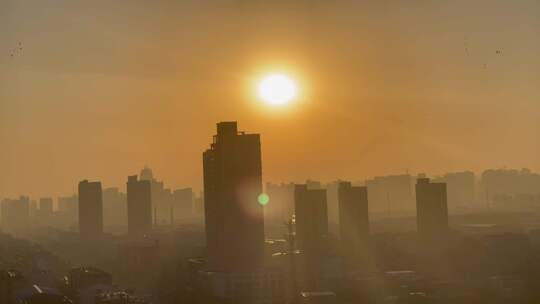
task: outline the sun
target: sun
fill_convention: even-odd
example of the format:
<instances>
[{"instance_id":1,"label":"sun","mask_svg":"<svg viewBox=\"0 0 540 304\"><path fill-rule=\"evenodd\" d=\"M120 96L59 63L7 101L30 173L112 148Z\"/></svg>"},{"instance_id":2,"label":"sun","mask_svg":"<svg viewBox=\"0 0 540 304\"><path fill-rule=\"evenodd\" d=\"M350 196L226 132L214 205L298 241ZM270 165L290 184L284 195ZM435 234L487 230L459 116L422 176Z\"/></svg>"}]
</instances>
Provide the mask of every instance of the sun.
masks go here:
<instances>
[{"instance_id":1,"label":"sun","mask_svg":"<svg viewBox=\"0 0 540 304\"><path fill-rule=\"evenodd\" d=\"M262 99L266 103L272 105L283 105L287 104L292 101L297 97L298 93L298 87L295 81L290 77L284 74L274 73L265 76L259 83L257 89L258 97Z\"/></svg>"}]
</instances>

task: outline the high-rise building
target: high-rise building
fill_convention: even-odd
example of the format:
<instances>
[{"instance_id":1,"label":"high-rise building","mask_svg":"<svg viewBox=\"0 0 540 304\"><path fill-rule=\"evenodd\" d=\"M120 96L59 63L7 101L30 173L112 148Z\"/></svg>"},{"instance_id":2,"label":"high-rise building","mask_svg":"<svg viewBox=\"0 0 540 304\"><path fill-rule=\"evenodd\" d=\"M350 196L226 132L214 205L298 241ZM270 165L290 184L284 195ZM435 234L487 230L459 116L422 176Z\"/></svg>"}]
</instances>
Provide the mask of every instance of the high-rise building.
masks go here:
<instances>
[{"instance_id":1,"label":"high-rise building","mask_svg":"<svg viewBox=\"0 0 540 304\"><path fill-rule=\"evenodd\" d=\"M295 185L294 197L295 201L296 241L297 239L297 248L308 254L320 252L324 245L324 240L328 233L327 198L325 189L309 189L306 184Z\"/></svg>"},{"instance_id":2,"label":"high-rise building","mask_svg":"<svg viewBox=\"0 0 540 304\"><path fill-rule=\"evenodd\" d=\"M157 226L160 223L169 223L171 217L170 214L172 208L173 210L173 195L171 189L165 188L165 185L163 181L159 181L154 177L153 172L150 168L145 166L141 171L139 175L140 180L150 181L151 185L151 195L153 218Z\"/></svg>"},{"instance_id":3,"label":"high-rise building","mask_svg":"<svg viewBox=\"0 0 540 304\"><path fill-rule=\"evenodd\" d=\"M314 290L320 288L323 277L323 269L324 259L326 255L328 229L327 196L325 189L310 189L307 184L295 185L294 197L295 201L296 247L301 253L301 261L299 267L299 275L296 279L301 289L306 290Z\"/></svg>"},{"instance_id":4,"label":"high-rise building","mask_svg":"<svg viewBox=\"0 0 540 304\"><path fill-rule=\"evenodd\" d=\"M369 233L368 197L367 188L359 186L352 186L350 182L340 182L338 188L339 219L341 240L345 251L348 255L354 255L367 244Z\"/></svg>"},{"instance_id":5,"label":"high-rise building","mask_svg":"<svg viewBox=\"0 0 540 304\"><path fill-rule=\"evenodd\" d=\"M337 180L326 183L325 187L327 191L327 205L328 211L329 229L331 233L339 234L339 231L331 229L338 229L339 217L339 209L338 192L338 188L341 180Z\"/></svg>"},{"instance_id":6,"label":"high-rise building","mask_svg":"<svg viewBox=\"0 0 540 304\"><path fill-rule=\"evenodd\" d=\"M430 182L429 178L418 178L416 185L417 224L417 230L421 237L431 239L436 239L444 236L448 230L448 217L447 198L446 183L434 183Z\"/></svg>"},{"instance_id":7,"label":"high-rise building","mask_svg":"<svg viewBox=\"0 0 540 304\"><path fill-rule=\"evenodd\" d=\"M128 225L128 234L135 236L140 236L149 232L152 227L152 214L151 191L151 183L147 180L138 180L136 175L128 176L127 189L127 203Z\"/></svg>"},{"instance_id":8,"label":"high-rise building","mask_svg":"<svg viewBox=\"0 0 540 304\"><path fill-rule=\"evenodd\" d=\"M81 238L88 239L99 238L103 232L103 210L102 187L100 182L89 182L88 180L84 180L79 183L78 187L79 209L79 230Z\"/></svg>"},{"instance_id":9,"label":"high-rise building","mask_svg":"<svg viewBox=\"0 0 540 304\"><path fill-rule=\"evenodd\" d=\"M51 198L40 198L39 203L39 209L36 215L35 221L38 225L49 226L53 224L52 222L53 212L53 199Z\"/></svg>"},{"instance_id":10,"label":"high-rise building","mask_svg":"<svg viewBox=\"0 0 540 304\"><path fill-rule=\"evenodd\" d=\"M217 126L217 134L209 148L203 154L205 219L208 263L209 269L228 271L252 271L261 267L264 255L264 228L263 207L258 202L258 197L262 191L262 174L260 134L248 134L238 131L236 122L219 122Z\"/></svg>"}]
</instances>

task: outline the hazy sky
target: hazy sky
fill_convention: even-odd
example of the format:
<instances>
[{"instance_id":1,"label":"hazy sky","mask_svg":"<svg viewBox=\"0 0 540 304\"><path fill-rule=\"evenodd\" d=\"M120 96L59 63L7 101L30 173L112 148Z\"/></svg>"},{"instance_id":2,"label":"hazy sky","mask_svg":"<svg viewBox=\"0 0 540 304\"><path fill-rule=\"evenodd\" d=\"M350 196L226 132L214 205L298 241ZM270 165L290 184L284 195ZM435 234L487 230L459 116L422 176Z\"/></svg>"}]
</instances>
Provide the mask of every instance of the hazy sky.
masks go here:
<instances>
[{"instance_id":1,"label":"hazy sky","mask_svg":"<svg viewBox=\"0 0 540 304\"><path fill-rule=\"evenodd\" d=\"M480 170L493 167L527 167L540 171L540 2L536 0L436 1L370 1L233 1L144 1L0 0L0 197L24 194L43 196L74 193L79 179L101 179L105 187L118 186L125 191L126 176L137 172L146 164L153 168L155 175L172 187L202 185L201 153L210 142L218 120L237 120L244 131L262 133L264 179L268 180L343 179L357 180L374 175L425 172L433 174L464 169ZM268 70L292 73L302 84L302 99L285 109L276 110L260 104L253 96L252 83ZM9 52L21 42L23 49L11 57Z\"/></svg>"}]
</instances>

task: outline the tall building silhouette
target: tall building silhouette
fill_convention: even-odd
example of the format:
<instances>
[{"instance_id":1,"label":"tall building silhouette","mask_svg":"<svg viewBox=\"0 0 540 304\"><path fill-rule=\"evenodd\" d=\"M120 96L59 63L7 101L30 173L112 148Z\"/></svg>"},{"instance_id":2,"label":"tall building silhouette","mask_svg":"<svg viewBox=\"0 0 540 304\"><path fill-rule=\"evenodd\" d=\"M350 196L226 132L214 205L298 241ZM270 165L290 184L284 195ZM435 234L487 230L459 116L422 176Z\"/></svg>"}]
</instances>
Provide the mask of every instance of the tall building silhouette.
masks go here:
<instances>
[{"instance_id":1,"label":"tall building silhouette","mask_svg":"<svg viewBox=\"0 0 540 304\"><path fill-rule=\"evenodd\" d=\"M152 227L152 213L151 190L151 182L147 180L138 180L137 175L128 176L127 187L127 194L128 234L135 236L140 236L149 232Z\"/></svg>"},{"instance_id":2,"label":"tall building silhouette","mask_svg":"<svg viewBox=\"0 0 540 304\"><path fill-rule=\"evenodd\" d=\"M417 230L421 237L428 239L437 239L444 236L448 230L448 219L447 196L446 183L434 183L430 182L429 178L418 178L416 185L417 226Z\"/></svg>"},{"instance_id":3,"label":"tall building silhouette","mask_svg":"<svg viewBox=\"0 0 540 304\"><path fill-rule=\"evenodd\" d=\"M297 248L309 254L310 253L320 252L323 247L324 240L328 232L327 199L325 189L308 189L308 185L304 184L297 184L294 192L295 206L296 236Z\"/></svg>"},{"instance_id":4,"label":"tall building silhouette","mask_svg":"<svg viewBox=\"0 0 540 304\"><path fill-rule=\"evenodd\" d=\"M158 181L154 176L153 172L150 168L145 166L140 172L139 179L142 180L150 181L151 185L151 198L153 214L153 218L156 223L154 224L169 222L170 218L170 212L173 205L173 195L171 189L165 187L164 181Z\"/></svg>"},{"instance_id":5,"label":"tall building silhouette","mask_svg":"<svg viewBox=\"0 0 540 304\"><path fill-rule=\"evenodd\" d=\"M346 254L350 256L355 255L365 244L366 246L369 235L368 195L366 187L352 186L350 182L340 182L338 186L339 221L340 233L342 243Z\"/></svg>"},{"instance_id":6,"label":"tall building silhouette","mask_svg":"<svg viewBox=\"0 0 540 304\"><path fill-rule=\"evenodd\" d=\"M217 126L217 132L209 149L203 153L205 219L209 269L229 271L251 271L259 268L262 264L264 253L264 228L263 207L258 203L257 198L262 191L262 174L260 138L259 134L247 134L243 132L238 132L236 122L219 122Z\"/></svg>"},{"instance_id":7,"label":"tall building silhouette","mask_svg":"<svg viewBox=\"0 0 540 304\"><path fill-rule=\"evenodd\" d=\"M78 187L79 209L79 229L81 238L90 239L99 238L103 232L103 210L102 187L100 182L89 182L88 180L84 180L79 183Z\"/></svg>"},{"instance_id":8,"label":"tall building silhouette","mask_svg":"<svg viewBox=\"0 0 540 304\"><path fill-rule=\"evenodd\" d=\"M299 268L300 271L299 284L303 290L316 290L320 288L322 276L322 267L326 253L327 245L328 226L327 203L326 189L310 189L308 184L295 185L294 195L295 205L296 239L296 248L300 250L302 258L302 262Z\"/></svg>"}]
</instances>

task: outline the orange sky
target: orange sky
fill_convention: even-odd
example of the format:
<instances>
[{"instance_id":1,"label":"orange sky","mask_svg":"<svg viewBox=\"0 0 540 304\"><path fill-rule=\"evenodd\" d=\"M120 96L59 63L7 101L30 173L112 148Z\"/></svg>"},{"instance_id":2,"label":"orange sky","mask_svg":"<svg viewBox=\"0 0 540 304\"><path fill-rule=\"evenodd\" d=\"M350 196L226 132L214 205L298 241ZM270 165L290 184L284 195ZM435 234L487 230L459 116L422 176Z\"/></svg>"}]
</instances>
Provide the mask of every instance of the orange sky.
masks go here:
<instances>
[{"instance_id":1,"label":"orange sky","mask_svg":"<svg viewBox=\"0 0 540 304\"><path fill-rule=\"evenodd\" d=\"M28 194L35 196L55 196L75 192L78 181L85 178L102 180L105 186L125 187L126 175L137 173L146 163L169 187L201 186L201 154L210 142L217 120L238 120L241 129L262 134L264 179L268 180L343 179L358 180L375 175L401 173L406 171L436 174L447 171L501 167L527 167L540 171L540 3L536 1L452 1L432 3L427 1L376 1L355 4L351 1L257 1L59 1L53 2L8 0L0 2L0 197ZM253 79L268 70L279 69L297 76L303 85L303 98L287 109L271 110L254 100L250 90ZM21 41L24 50L12 58L8 52Z\"/></svg>"}]
</instances>

